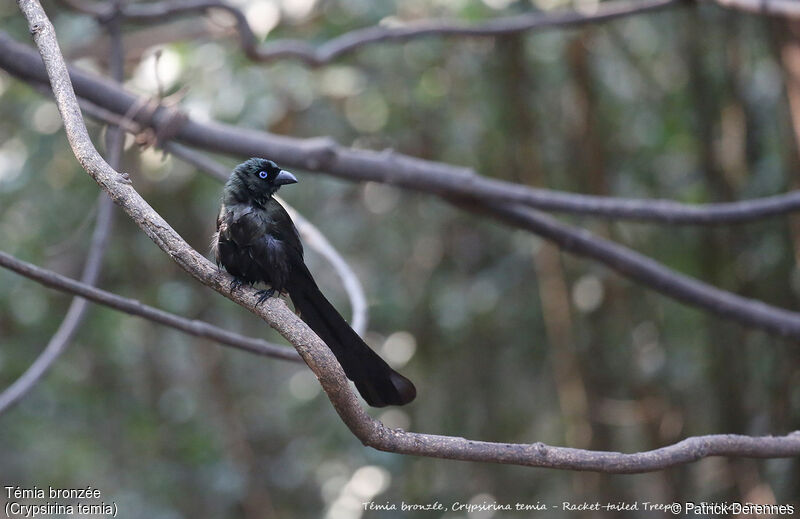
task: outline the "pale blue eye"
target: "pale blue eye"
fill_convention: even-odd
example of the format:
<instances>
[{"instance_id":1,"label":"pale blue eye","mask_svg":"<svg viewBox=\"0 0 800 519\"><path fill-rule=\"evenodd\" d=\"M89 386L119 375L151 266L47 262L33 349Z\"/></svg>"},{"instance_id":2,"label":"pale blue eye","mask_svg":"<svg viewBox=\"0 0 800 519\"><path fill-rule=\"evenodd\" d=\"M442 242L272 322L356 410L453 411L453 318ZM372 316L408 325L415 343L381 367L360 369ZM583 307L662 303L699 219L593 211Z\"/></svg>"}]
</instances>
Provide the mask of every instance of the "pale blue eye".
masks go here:
<instances>
[{"instance_id":1,"label":"pale blue eye","mask_svg":"<svg viewBox=\"0 0 800 519\"><path fill-rule=\"evenodd\" d=\"M268 175L269 174L265 171L260 171L259 173L259 177L263 179L266 179Z\"/></svg>"}]
</instances>

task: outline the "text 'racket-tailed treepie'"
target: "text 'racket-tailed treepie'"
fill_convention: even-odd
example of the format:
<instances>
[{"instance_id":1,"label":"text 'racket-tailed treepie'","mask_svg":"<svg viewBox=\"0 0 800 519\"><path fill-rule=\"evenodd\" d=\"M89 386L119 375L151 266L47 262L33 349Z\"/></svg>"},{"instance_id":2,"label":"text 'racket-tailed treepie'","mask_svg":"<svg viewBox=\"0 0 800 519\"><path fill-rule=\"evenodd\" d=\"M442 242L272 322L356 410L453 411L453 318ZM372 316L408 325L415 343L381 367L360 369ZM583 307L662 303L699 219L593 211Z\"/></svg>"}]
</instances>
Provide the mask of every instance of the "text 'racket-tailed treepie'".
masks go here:
<instances>
[{"instance_id":1,"label":"text 'racket-tailed treepie'","mask_svg":"<svg viewBox=\"0 0 800 519\"><path fill-rule=\"evenodd\" d=\"M260 283L270 284L270 289L260 291L260 303L277 293L287 292L300 316L332 351L348 377L368 404L375 407L407 404L416 397L416 389L409 380L395 371L366 344L322 294L304 262L302 245L297 231L288 213L272 195L283 185L296 183L297 179L291 173L282 170L272 161L260 158L252 158L235 168L225 186L212 247L217 263L226 269L234 278L233 286Z\"/></svg>"}]
</instances>

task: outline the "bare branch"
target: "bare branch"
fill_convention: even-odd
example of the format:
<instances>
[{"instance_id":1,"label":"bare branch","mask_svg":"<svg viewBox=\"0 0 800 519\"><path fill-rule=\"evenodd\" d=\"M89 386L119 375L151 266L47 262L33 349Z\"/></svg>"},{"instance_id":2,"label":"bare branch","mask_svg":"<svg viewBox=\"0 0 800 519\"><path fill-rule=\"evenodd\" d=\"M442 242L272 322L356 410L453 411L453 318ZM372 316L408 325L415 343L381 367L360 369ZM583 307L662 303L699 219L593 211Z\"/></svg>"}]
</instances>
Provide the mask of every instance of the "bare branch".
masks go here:
<instances>
[{"instance_id":1,"label":"bare branch","mask_svg":"<svg viewBox=\"0 0 800 519\"><path fill-rule=\"evenodd\" d=\"M255 53L247 52L249 57L257 61L269 61L288 56L294 57L312 66L323 65L370 44L386 42L401 42L421 37L497 37L529 31L579 26L592 23L599 23L622 17L654 11L684 3L684 0L648 0L632 2L619 0L598 4L595 11L589 14L572 11L547 13L532 13L496 18L482 24L472 25L445 20L429 20L404 24L396 27L379 26L351 31L314 48L301 40L287 40L271 42Z\"/></svg>"},{"instance_id":2,"label":"bare branch","mask_svg":"<svg viewBox=\"0 0 800 519\"><path fill-rule=\"evenodd\" d=\"M339 145L329 138L301 139L210 123L205 124L188 120L175 137L183 143L216 152L246 156L262 154L284 164L313 171L322 171L347 180L380 182L415 191L469 199L479 203L486 201L524 205L541 210L598 216L613 219L644 220L668 224L726 224L746 222L800 210L800 191L739 202L692 205L666 200L641 200L567 193L478 176L473 169L419 159L388 150L383 152L347 148Z\"/></svg>"},{"instance_id":3,"label":"bare branch","mask_svg":"<svg viewBox=\"0 0 800 519\"><path fill-rule=\"evenodd\" d=\"M445 20L428 20L395 26L377 26L351 31L315 47L302 40L276 40L261 46L242 11L220 0L167 0L162 2L125 4L121 10L121 16L126 20L137 22L159 22L177 16L193 13L203 13L210 9L219 9L228 13L234 18L243 51L250 59L260 62L270 62L287 58L295 59L313 67L324 65L371 44L391 42L402 42L421 37L495 37L535 30L582 26L586 24L603 22L622 17L654 11L687 2L684 0L641 0L637 1L617 0L598 4L594 12L584 13L573 11L546 13L539 12L496 18L484 23L475 25ZM70 7L84 13L93 15L101 19L111 16L111 7L100 3L91 4L80 0L60 0Z\"/></svg>"},{"instance_id":4,"label":"bare branch","mask_svg":"<svg viewBox=\"0 0 800 519\"><path fill-rule=\"evenodd\" d=\"M335 408L350 429L364 444L386 451L454 459L620 473L650 471L715 455L758 457L782 457L800 455L800 433L786 436L755 438L731 435L722 435L691 438L672 446L644 453L632 454L587 451L549 446L539 443L527 445L478 442L460 438L404 432L390 429L367 415L353 392L349 388L344 373L332 354L304 323L291 313L282 301L272 299L257 307L254 290L231 292L229 288L230 277L219 272L204 258L185 243L180 237L135 191L126 177L113 170L99 155L89 139L52 26L37 0L18 0L41 52L64 123L70 145L82 166L112 197L155 243L184 269L202 283L256 313L290 341L317 376Z\"/></svg>"},{"instance_id":5,"label":"bare branch","mask_svg":"<svg viewBox=\"0 0 800 519\"><path fill-rule=\"evenodd\" d=\"M708 0L723 7L736 9L757 14L780 16L792 18L800 17L800 3L796 0Z\"/></svg>"},{"instance_id":6,"label":"bare branch","mask_svg":"<svg viewBox=\"0 0 800 519\"><path fill-rule=\"evenodd\" d=\"M389 452L448 459L473 461L621 474L629 474L655 471L695 461L710 456L739 456L757 458L790 457L800 455L800 430L785 436L773 436L751 437L739 435L711 435L691 437L669 446L649 451L629 454L549 446L542 443L526 444L506 444L468 440L463 438L403 432L389 429L373 419L376 427L369 431L369 435L361 438L365 445Z\"/></svg>"},{"instance_id":7,"label":"bare branch","mask_svg":"<svg viewBox=\"0 0 800 519\"><path fill-rule=\"evenodd\" d=\"M51 288L65 293L77 295L86 300L132 315L140 317L175 329L193 336L207 339L248 352L277 359L300 362L300 358L294 350L259 339L247 337L201 321L188 319L150 306L133 299L126 298L69 278L18 259L0 250L0 266Z\"/></svg>"},{"instance_id":8,"label":"bare branch","mask_svg":"<svg viewBox=\"0 0 800 519\"><path fill-rule=\"evenodd\" d=\"M333 175L350 181L375 181L411 190L471 200L521 204L542 210L596 216L612 219L626 219L672 224L718 225L749 222L800 210L800 191L743 201L694 205L667 200L622 198L577 194L527 186L477 175L473 169L415 158L388 150L381 152L343 147L329 138L300 139L215 123L202 123L187 119L174 134L177 141L209 151L241 156L267 156L285 165ZM72 67L70 75L80 96L118 115L128 114L133 107L147 104L141 98L92 74ZM38 55L29 47L15 42L0 30L0 67L19 78L44 82L46 78ZM137 123L159 129L174 118L175 109L160 107L151 115L140 113L133 117Z\"/></svg>"},{"instance_id":9,"label":"bare branch","mask_svg":"<svg viewBox=\"0 0 800 519\"><path fill-rule=\"evenodd\" d=\"M783 336L800 339L800 313L772 306L757 300L746 298L718 288L670 269L649 257L613 242L593 235L588 231L570 226L537 211L526 207L488 203L483 206L470 205L477 210L516 226L524 228L557 244L564 250L599 261L622 275L651 288L665 295L729 319Z\"/></svg>"}]
</instances>

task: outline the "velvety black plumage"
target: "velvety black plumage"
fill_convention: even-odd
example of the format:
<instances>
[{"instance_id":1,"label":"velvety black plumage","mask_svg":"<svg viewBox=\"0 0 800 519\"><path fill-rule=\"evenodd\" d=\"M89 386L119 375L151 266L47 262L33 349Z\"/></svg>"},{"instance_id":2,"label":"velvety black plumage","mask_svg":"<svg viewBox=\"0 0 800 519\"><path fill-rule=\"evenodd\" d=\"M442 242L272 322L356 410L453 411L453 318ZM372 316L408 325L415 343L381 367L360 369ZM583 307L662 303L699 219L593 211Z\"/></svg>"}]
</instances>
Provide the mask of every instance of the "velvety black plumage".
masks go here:
<instances>
[{"instance_id":1,"label":"velvety black plumage","mask_svg":"<svg viewBox=\"0 0 800 519\"><path fill-rule=\"evenodd\" d=\"M293 175L280 169L274 162L259 158L252 158L235 168L225 186L222 204L212 245L217 264L223 266L235 279L235 284L265 283L271 285L271 289L261 291L261 302L275 293L287 292L300 316L331 349L349 379L353 381L362 397L372 406L403 405L412 401L416 395L416 389L410 381L392 369L374 352L369 348L321 293L303 260L303 248L294 224L285 210L272 196L282 185L297 182Z\"/></svg>"}]
</instances>

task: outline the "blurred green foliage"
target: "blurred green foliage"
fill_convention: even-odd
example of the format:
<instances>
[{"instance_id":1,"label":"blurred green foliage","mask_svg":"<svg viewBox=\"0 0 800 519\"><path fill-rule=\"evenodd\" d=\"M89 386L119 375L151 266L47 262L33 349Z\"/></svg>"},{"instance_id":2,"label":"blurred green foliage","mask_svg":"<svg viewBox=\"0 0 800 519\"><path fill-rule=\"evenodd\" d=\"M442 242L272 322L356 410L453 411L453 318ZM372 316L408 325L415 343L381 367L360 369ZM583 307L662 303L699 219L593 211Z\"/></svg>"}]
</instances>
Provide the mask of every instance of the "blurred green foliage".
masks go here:
<instances>
[{"instance_id":1,"label":"blurred green foliage","mask_svg":"<svg viewBox=\"0 0 800 519\"><path fill-rule=\"evenodd\" d=\"M796 185L797 157L780 59L782 26L778 21L697 5L585 28L520 35L496 41L430 38L371 46L314 71L289 60L267 65L248 62L230 37L169 42L200 19L174 22L147 35L155 46L129 47L128 88L154 96L154 49L162 49L159 75L168 94L186 88L181 105L192 115L295 136L329 136L352 147L386 149L475 168L486 176L576 192L697 202L752 198L785 191ZM411 430L495 441L534 442L628 452L652 449L689 436L714 433L783 434L800 427L800 355L797 345L697 311L629 282L597 263L562 254L532 235L454 208L435 197L374 184L358 185L299 170L300 184L282 192L347 258L364 284L370 303L369 342L380 351L389 343L417 349L402 371L417 383L419 398L408 408L370 411L390 424ZM305 367L252 356L95 306L68 351L20 405L0 417L0 484L75 487L93 485L118 504L121 517L404 517L402 512L364 512L361 503L486 501L558 504L562 501L755 501L799 504L800 486L796 460L758 461L714 458L649 475L609 476L398 456L365 449L345 428ZM68 150L53 102L4 73L0 73L0 243L5 252L76 278L84 262L98 190ZM800 277L795 260L800 238L786 217L733 227L701 228L564 218L727 290L796 310ZM102 276L102 288L251 336L282 340L255 317L189 278L123 216L119 215ZM443 17L474 21L538 8L534 3L511 1L500 11L476 0L285 2L240 2L280 17L269 38L296 37L316 42L393 17L408 19ZM195 249L207 251L222 186L176 159L129 143L123 162L139 191ZM0 387L12 383L36 357L60 322L70 298L0 270ZM85 67L104 69L103 32L92 20L46 3L66 54ZM348 303L332 269L309 251L310 267L335 304L344 311ZM2 28L27 43L27 28L11 2L0 5ZM125 36L132 41L146 29L130 25ZM97 144L102 142L103 127L89 123ZM223 157L231 167L245 157ZM465 513L429 514L454 519Z\"/></svg>"}]
</instances>

